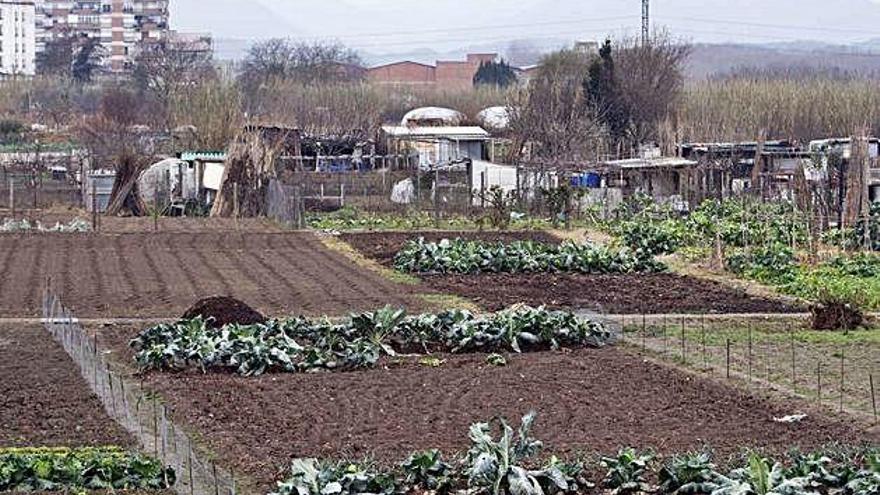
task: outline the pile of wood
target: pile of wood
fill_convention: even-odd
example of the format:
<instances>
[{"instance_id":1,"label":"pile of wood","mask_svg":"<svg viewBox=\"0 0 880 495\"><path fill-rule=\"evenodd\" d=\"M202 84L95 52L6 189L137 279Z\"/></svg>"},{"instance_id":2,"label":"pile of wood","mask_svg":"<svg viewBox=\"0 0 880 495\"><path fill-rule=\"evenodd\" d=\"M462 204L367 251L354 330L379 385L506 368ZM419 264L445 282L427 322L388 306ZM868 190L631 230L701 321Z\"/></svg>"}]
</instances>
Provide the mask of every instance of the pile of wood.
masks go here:
<instances>
[{"instance_id":1,"label":"pile of wood","mask_svg":"<svg viewBox=\"0 0 880 495\"><path fill-rule=\"evenodd\" d=\"M121 155L116 166L116 176L108 206L104 214L114 216L127 212L133 216L147 216L148 210L140 195L138 187L138 179L143 171L147 168L149 161L129 153Z\"/></svg>"},{"instance_id":2,"label":"pile of wood","mask_svg":"<svg viewBox=\"0 0 880 495\"><path fill-rule=\"evenodd\" d=\"M225 168L219 191L210 216L219 217L251 217L264 215L266 210L266 196L270 179L276 176L276 163L284 148L284 139L277 137L267 137L257 132L245 132L237 137L228 149Z\"/></svg>"},{"instance_id":3,"label":"pile of wood","mask_svg":"<svg viewBox=\"0 0 880 495\"><path fill-rule=\"evenodd\" d=\"M845 177L845 208L843 214L843 224L849 227L857 225L860 220L864 220L869 215L870 203L868 192L869 181L868 174L870 160L868 139L863 132L852 138L852 151Z\"/></svg>"}]
</instances>

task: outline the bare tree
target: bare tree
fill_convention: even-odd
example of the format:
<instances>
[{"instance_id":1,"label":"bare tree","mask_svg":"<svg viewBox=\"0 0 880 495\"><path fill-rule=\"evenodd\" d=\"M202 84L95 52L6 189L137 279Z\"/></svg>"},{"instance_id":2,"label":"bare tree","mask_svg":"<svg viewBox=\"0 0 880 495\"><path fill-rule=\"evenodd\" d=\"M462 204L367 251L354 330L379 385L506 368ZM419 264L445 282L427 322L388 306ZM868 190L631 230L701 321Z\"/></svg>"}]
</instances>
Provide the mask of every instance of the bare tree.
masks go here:
<instances>
[{"instance_id":1,"label":"bare tree","mask_svg":"<svg viewBox=\"0 0 880 495\"><path fill-rule=\"evenodd\" d=\"M650 43L644 45L634 38L626 39L616 44L614 52L615 74L618 95L622 100L619 105L625 109L630 121L629 132L632 145L638 145L650 140L657 140L659 127L665 121L674 113L681 100L684 82L684 66L691 52L691 46L681 41L674 39L664 32L654 33Z\"/></svg>"},{"instance_id":2,"label":"bare tree","mask_svg":"<svg viewBox=\"0 0 880 495\"><path fill-rule=\"evenodd\" d=\"M167 110L172 99L187 89L192 88L216 76L212 61L212 55L210 51L197 42L180 42L170 39L144 44L136 57L134 75L141 88L152 94L163 109Z\"/></svg>"},{"instance_id":3,"label":"bare tree","mask_svg":"<svg viewBox=\"0 0 880 495\"><path fill-rule=\"evenodd\" d=\"M546 56L528 87L519 91L508 104L511 116L510 132L514 139L513 153L518 154L525 148L530 148L532 161L557 164L584 159L593 156L596 152L597 141L602 135L602 129L597 123L595 115L585 103L583 84L590 61L590 56L575 50L565 50Z\"/></svg>"},{"instance_id":4,"label":"bare tree","mask_svg":"<svg viewBox=\"0 0 880 495\"><path fill-rule=\"evenodd\" d=\"M281 81L292 81L309 85L320 83L349 82L363 81L365 74L362 61L356 52L338 43L305 43L282 39L272 39L256 44L251 48L241 67L239 81L249 97L255 96L259 89L271 83Z\"/></svg>"}]
</instances>

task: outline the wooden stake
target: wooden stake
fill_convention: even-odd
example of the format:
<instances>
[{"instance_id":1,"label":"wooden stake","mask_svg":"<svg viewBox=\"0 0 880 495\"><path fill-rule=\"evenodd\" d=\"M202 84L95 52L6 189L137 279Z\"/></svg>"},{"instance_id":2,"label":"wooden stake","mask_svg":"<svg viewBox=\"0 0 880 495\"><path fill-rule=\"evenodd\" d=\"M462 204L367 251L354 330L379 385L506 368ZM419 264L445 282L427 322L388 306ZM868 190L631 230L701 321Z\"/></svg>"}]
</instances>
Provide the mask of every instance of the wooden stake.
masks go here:
<instances>
[{"instance_id":1,"label":"wooden stake","mask_svg":"<svg viewBox=\"0 0 880 495\"><path fill-rule=\"evenodd\" d=\"M731 374L731 340L728 338L726 342L726 376L729 381Z\"/></svg>"},{"instance_id":2,"label":"wooden stake","mask_svg":"<svg viewBox=\"0 0 880 495\"><path fill-rule=\"evenodd\" d=\"M682 317L681 322L681 354L682 362L686 364L686 351L685 332L686 326L684 317Z\"/></svg>"},{"instance_id":3,"label":"wooden stake","mask_svg":"<svg viewBox=\"0 0 880 495\"><path fill-rule=\"evenodd\" d=\"M753 357L753 345L752 328L752 324L750 320L748 323L748 377L750 384L752 381Z\"/></svg>"},{"instance_id":4,"label":"wooden stake","mask_svg":"<svg viewBox=\"0 0 880 495\"><path fill-rule=\"evenodd\" d=\"M845 380L845 355L843 350L841 350L841 354L840 369L841 373L840 390L839 406L839 410L842 414L844 407Z\"/></svg>"},{"instance_id":5,"label":"wooden stake","mask_svg":"<svg viewBox=\"0 0 880 495\"><path fill-rule=\"evenodd\" d=\"M791 374L792 382L792 388L795 393L797 392L796 366L796 358L795 339L793 330L790 327L789 330L791 341L791 368L792 376Z\"/></svg>"},{"instance_id":6,"label":"wooden stake","mask_svg":"<svg viewBox=\"0 0 880 495\"><path fill-rule=\"evenodd\" d=\"M874 383L873 374L869 374L869 380L871 396L873 411L875 422L876 424L878 421L878 411Z\"/></svg>"}]
</instances>

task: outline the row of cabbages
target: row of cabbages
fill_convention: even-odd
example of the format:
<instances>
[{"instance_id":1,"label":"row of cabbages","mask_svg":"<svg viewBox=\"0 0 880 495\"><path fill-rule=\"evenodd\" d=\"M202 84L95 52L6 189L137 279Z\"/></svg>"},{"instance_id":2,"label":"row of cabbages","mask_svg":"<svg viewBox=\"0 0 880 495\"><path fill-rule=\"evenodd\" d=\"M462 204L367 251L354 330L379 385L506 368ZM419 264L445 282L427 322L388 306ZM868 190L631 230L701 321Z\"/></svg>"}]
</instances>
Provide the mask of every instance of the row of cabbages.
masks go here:
<instances>
[{"instance_id":1,"label":"row of cabbages","mask_svg":"<svg viewBox=\"0 0 880 495\"><path fill-rule=\"evenodd\" d=\"M53 226L46 226L38 221L33 223L26 219L21 220L7 219L0 223L0 232L32 232L55 233L75 233L88 232L92 229L89 223L81 219L75 219L65 224L57 223Z\"/></svg>"},{"instance_id":2,"label":"row of cabbages","mask_svg":"<svg viewBox=\"0 0 880 495\"><path fill-rule=\"evenodd\" d=\"M416 273L522 273L567 272L598 274L619 274L663 271L666 267L654 258L652 253L644 254L627 247L612 247L566 241L559 244L551 244L532 241L516 241L508 243L447 239L440 242L427 242L423 238L406 243L395 257L395 268L403 272Z\"/></svg>"},{"instance_id":3,"label":"row of cabbages","mask_svg":"<svg viewBox=\"0 0 880 495\"><path fill-rule=\"evenodd\" d=\"M596 483L589 481L586 459L563 460L551 455L541 464L535 458L542 447L541 442L529 436L535 415L529 413L516 431L503 420L496 420L499 424L479 423L471 425L469 433L471 447L465 456L446 463L437 449L415 453L396 468L384 469L362 463L322 462L315 459L298 459L292 462L290 477L278 484L277 491L270 495L350 495L366 493L389 495L408 493L422 493L482 495L559 495L579 493L683 495L875 495L880 494L880 451L873 449L840 450L809 454L794 453L783 462L777 462L755 453L744 456L737 468L721 473L707 451L676 456L663 463L656 462L654 454L624 448L617 455L599 458L599 465L606 475Z\"/></svg>"},{"instance_id":4,"label":"row of cabbages","mask_svg":"<svg viewBox=\"0 0 880 495\"><path fill-rule=\"evenodd\" d=\"M354 315L339 324L325 319L316 321L301 317L252 325L228 325L220 329L212 329L202 318L155 326L144 331L131 342L139 365L145 369L232 369L242 375L257 375L270 371L290 372L362 368L374 366L382 356L393 356L402 352L448 352L453 353L511 351L516 352L585 346L600 347L612 341L614 334L600 323L579 318L572 313L519 306L484 317L461 309L408 317L404 311L387 307L382 310Z\"/></svg>"}]
</instances>

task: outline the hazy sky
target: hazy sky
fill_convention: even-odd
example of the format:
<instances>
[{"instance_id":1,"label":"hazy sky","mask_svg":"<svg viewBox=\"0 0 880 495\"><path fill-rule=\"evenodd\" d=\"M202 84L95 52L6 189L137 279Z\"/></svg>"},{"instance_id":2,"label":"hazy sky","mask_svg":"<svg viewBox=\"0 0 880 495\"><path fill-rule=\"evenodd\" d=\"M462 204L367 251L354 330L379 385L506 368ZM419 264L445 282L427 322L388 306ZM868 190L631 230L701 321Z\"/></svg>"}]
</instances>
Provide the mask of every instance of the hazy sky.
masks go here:
<instances>
[{"instance_id":1,"label":"hazy sky","mask_svg":"<svg viewBox=\"0 0 880 495\"><path fill-rule=\"evenodd\" d=\"M535 39L540 43L558 43L558 39L598 39L607 35L637 34L640 21L641 0L288 0L172 0L172 24L175 29L213 32L216 37L254 39L280 36L311 40L336 39L361 50L377 52L398 52L422 47L440 49L499 42L519 38ZM811 40L850 42L880 37L880 0L652 0L654 26L665 25L676 35L696 41L719 42L724 41L753 42Z\"/></svg>"}]
</instances>

